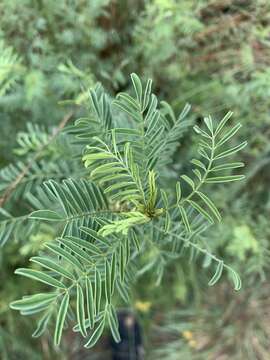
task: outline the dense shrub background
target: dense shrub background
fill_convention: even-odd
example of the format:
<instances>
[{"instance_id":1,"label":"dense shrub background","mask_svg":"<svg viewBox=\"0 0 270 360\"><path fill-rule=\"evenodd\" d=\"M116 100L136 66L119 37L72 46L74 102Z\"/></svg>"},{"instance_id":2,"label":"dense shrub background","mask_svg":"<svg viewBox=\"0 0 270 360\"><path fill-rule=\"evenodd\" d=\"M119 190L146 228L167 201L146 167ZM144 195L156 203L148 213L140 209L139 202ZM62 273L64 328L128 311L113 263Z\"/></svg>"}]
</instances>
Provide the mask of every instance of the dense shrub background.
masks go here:
<instances>
[{"instance_id":1,"label":"dense shrub background","mask_svg":"<svg viewBox=\"0 0 270 360\"><path fill-rule=\"evenodd\" d=\"M149 279L142 279L134 292L134 306L141 315L145 327L146 347L155 359L159 357L202 359L267 359L270 317L266 310L269 304L267 293L269 287L266 280L269 269L269 193L270 133L269 104L270 6L267 0L186 1L168 0L137 1L107 0L80 1L2 0L0 4L0 120L1 126L0 161L2 167L14 159L17 132L25 130L27 121L55 128L70 110L74 119L81 113L80 106L85 100L85 89L100 81L113 94L128 87L129 72L137 72L140 76L153 78L156 92L167 101L171 101L176 110L180 110L186 102L192 103L192 121L200 123L203 116L209 114L218 118L230 110L234 111L234 118L242 123L241 139L248 139L249 145L242 154L247 178L244 183L231 186L229 191L212 188L212 194L222 210L223 224L213 229L210 239L212 248L230 261L243 277L243 288L239 294L231 291L225 281L211 290L202 285L202 276L193 262L188 268L182 263L168 272L162 286L149 285ZM0 351L6 359L33 358L74 358L77 348L76 338L72 347L74 354L69 356L69 334L62 352L53 353L49 336L39 340L31 340L31 322L9 311L8 303L22 293L19 289L30 285L14 278L13 269L19 265L23 265L44 239L25 239L24 245L13 243L1 251L0 323L1 327ZM187 134L182 147L175 156L175 165L181 172L194 149L184 146L192 143L191 135ZM50 229L44 229L44 237L50 237ZM74 100L72 105L59 102L64 100ZM157 341L160 337L164 339L164 344ZM153 254L148 254L150 262Z\"/></svg>"}]
</instances>

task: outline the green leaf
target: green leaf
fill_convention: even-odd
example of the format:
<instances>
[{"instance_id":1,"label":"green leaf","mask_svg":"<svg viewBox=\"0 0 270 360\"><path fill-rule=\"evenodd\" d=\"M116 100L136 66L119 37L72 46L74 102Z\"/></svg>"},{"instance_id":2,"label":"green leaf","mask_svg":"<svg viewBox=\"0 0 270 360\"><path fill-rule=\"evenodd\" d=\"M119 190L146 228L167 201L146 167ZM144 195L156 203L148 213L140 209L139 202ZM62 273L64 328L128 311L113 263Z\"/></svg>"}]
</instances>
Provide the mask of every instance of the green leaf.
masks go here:
<instances>
[{"instance_id":1,"label":"green leaf","mask_svg":"<svg viewBox=\"0 0 270 360\"><path fill-rule=\"evenodd\" d=\"M137 235L134 230L130 229L129 233L131 238L131 240L133 243L135 247L138 252L140 251L140 243L138 238Z\"/></svg>"},{"instance_id":2,"label":"green leaf","mask_svg":"<svg viewBox=\"0 0 270 360\"><path fill-rule=\"evenodd\" d=\"M85 167L89 167L94 161L99 160L105 160L112 159L113 157L113 155L111 153L105 152L105 149L103 152L91 153L84 155L82 159L85 164Z\"/></svg>"},{"instance_id":3,"label":"green leaf","mask_svg":"<svg viewBox=\"0 0 270 360\"><path fill-rule=\"evenodd\" d=\"M208 139L211 139L211 136L208 134L206 132L196 125L193 127L193 128L196 133L203 136L204 137Z\"/></svg>"},{"instance_id":4,"label":"green leaf","mask_svg":"<svg viewBox=\"0 0 270 360\"><path fill-rule=\"evenodd\" d=\"M205 166L201 161L196 159L193 159L192 158L191 163L199 167L205 171L206 171L206 167Z\"/></svg>"},{"instance_id":5,"label":"green leaf","mask_svg":"<svg viewBox=\"0 0 270 360\"><path fill-rule=\"evenodd\" d=\"M123 244L120 245L119 258L119 267L120 279L122 283L124 281L125 271L125 263L126 265L125 256L125 249Z\"/></svg>"},{"instance_id":6,"label":"green leaf","mask_svg":"<svg viewBox=\"0 0 270 360\"><path fill-rule=\"evenodd\" d=\"M47 257L32 257L30 260L40 265L65 277L73 281L75 279L72 273L56 263L56 262L51 259Z\"/></svg>"},{"instance_id":7,"label":"green leaf","mask_svg":"<svg viewBox=\"0 0 270 360\"><path fill-rule=\"evenodd\" d=\"M165 110L164 113L166 115L168 114L173 121L174 124L176 122L176 118L173 110L171 106L165 101L161 101L160 103L164 109Z\"/></svg>"},{"instance_id":8,"label":"green leaf","mask_svg":"<svg viewBox=\"0 0 270 360\"><path fill-rule=\"evenodd\" d=\"M152 81L152 79L148 79L145 90L144 94L143 103L142 111L144 111L147 107L148 106L151 95Z\"/></svg>"},{"instance_id":9,"label":"green leaf","mask_svg":"<svg viewBox=\"0 0 270 360\"><path fill-rule=\"evenodd\" d=\"M62 334L63 329L67 312L69 304L69 294L67 291L63 297L57 316L55 329L54 338L54 343L57 347L59 345L61 340Z\"/></svg>"},{"instance_id":10,"label":"green leaf","mask_svg":"<svg viewBox=\"0 0 270 360\"><path fill-rule=\"evenodd\" d=\"M119 108L123 111L127 113L130 117L134 119L135 121L140 122L142 119L141 114L136 111L135 111L133 107L131 107L129 103L121 101L115 100L113 101L113 105L117 106Z\"/></svg>"},{"instance_id":11,"label":"green leaf","mask_svg":"<svg viewBox=\"0 0 270 360\"><path fill-rule=\"evenodd\" d=\"M111 302L111 270L110 265L108 261L105 261L105 296L108 304L109 303Z\"/></svg>"},{"instance_id":12,"label":"green leaf","mask_svg":"<svg viewBox=\"0 0 270 360\"><path fill-rule=\"evenodd\" d=\"M131 128L115 128L115 132L118 134L125 135L137 136L141 136L141 132L140 134L139 130Z\"/></svg>"},{"instance_id":13,"label":"green leaf","mask_svg":"<svg viewBox=\"0 0 270 360\"><path fill-rule=\"evenodd\" d=\"M80 230L85 233L89 235L100 242L105 245L110 246L110 244L105 237L102 236L95 231L89 228L83 226L79 228L81 229Z\"/></svg>"},{"instance_id":14,"label":"green leaf","mask_svg":"<svg viewBox=\"0 0 270 360\"><path fill-rule=\"evenodd\" d=\"M148 141L149 143L154 144L155 140L158 139L158 135L160 136L164 131L165 130L164 126L159 126L158 128L158 125L161 115L159 111L157 110L153 110L152 113L150 107L145 118L145 123L148 123L148 127L145 134L149 140ZM157 144L153 149L156 149ZM152 149L150 153L152 153L153 150ZM151 133L151 138L150 136Z\"/></svg>"},{"instance_id":15,"label":"green leaf","mask_svg":"<svg viewBox=\"0 0 270 360\"><path fill-rule=\"evenodd\" d=\"M234 289L238 291L239 290L241 289L242 284L240 276L230 267L227 266L227 270L229 271L229 275L231 276L234 286Z\"/></svg>"},{"instance_id":16,"label":"green leaf","mask_svg":"<svg viewBox=\"0 0 270 360\"><path fill-rule=\"evenodd\" d=\"M210 161L210 159L205 150L201 148L199 148L198 152L201 156L209 161Z\"/></svg>"},{"instance_id":17,"label":"green leaf","mask_svg":"<svg viewBox=\"0 0 270 360\"><path fill-rule=\"evenodd\" d=\"M229 119L230 119L233 114L233 112L229 111L220 122L217 127L215 133L215 135L216 137L225 125Z\"/></svg>"},{"instance_id":18,"label":"green leaf","mask_svg":"<svg viewBox=\"0 0 270 360\"><path fill-rule=\"evenodd\" d=\"M57 295L57 293L38 293L40 294L35 294L30 296L26 296L24 297L20 300L15 301L10 304L10 308L14 309L15 310L25 310L34 309L40 306L41 305L48 305L56 299Z\"/></svg>"},{"instance_id":19,"label":"green leaf","mask_svg":"<svg viewBox=\"0 0 270 360\"><path fill-rule=\"evenodd\" d=\"M112 296L114 292L115 281L116 277L117 270L117 266L116 253L114 252L112 256L111 265L111 270L110 285L111 293L110 295Z\"/></svg>"},{"instance_id":20,"label":"green leaf","mask_svg":"<svg viewBox=\"0 0 270 360\"><path fill-rule=\"evenodd\" d=\"M217 147L221 146L230 139L234 136L241 127L242 125L239 123L238 123L223 136L222 137L217 143L216 146Z\"/></svg>"},{"instance_id":21,"label":"green leaf","mask_svg":"<svg viewBox=\"0 0 270 360\"><path fill-rule=\"evenodd\" d=\"M93 347L97 342L101 336L103 332L105 324L104 320L102 320L96 328L92 335L91 336L89 340L84 346L84 347L89 348Z\"/></svg>"},{"instance_id":22,"label":"green leaf","mask_svg":"<svg viewBox=\"0 0 270 360\"><path fill-rule=\"evenodd\" d=\"M52 251L61 258L72 265L76 267L75 268L82 272L84 272L84 268L77 258L64 249L58 245L51 243L47 243L45 246Z\"/></svg>"},{"instance_id":23,"label":"green leaf","mask_svg":"<svg viewBox=\"0 0 270 360\"><path fill-rule=\"evenodd\" d=\"M212 286L216 284L221 277L223 270L224 265L223 261L219 261L219 263L218 264L214 275L210 280L208 284L210 286Z\"/></svg>"},{"instance_id":24,"label":"green leaf","mask_svg":"<svg viewBox=\"0 0 270 360\"><path fill-rule=\"evenodd\" d=\"M113 338L116 343L119 343L121 340L119 332L119 326L117 317L115 313L115 311L112 305L110 305L108 313L108 319L109 325Z\"/></svg>"},{"instance_id":25,"label":"green leaf","mask_svg":"<svg viewBox=\"0 0 270 360\"><path fill-rule=\"evenodd\" d=\"M63 187L59 185L60 184L53 180L50 180L46 182L45 181L44 185L48 192L61 204L62 208L67 216L70 214L70 203L68 199L67 200L66 192Z\"/></svg>"},{"instance_id":26,"label":"green leaf","mask_svg":"<svg viewBox=\"0 0 270 360\"><path fill-rule=\"evenodd\" d=\"M180 214L183 222L185 226L187 232L190 233L191 231L191 230L188 218L185 210L184 207L180 206L177 208L179 208Z\"/></svg>"},{"instance_id":27,"label":"green leaf","mask_svg":"<svg viewBox=\"0 0 270 360\"><path fill-rule=\"evenodd\" d=\"M116 284L118 292L123 301L127 304L131 303L130 302L130 297L129 293L125 284L120 282L121 281L116 281Z\"/></svg>"},{"instance_id":28,"label":"green leaf","mask_svg":"<svg viewBox=\"0 0 270 360\"><path fill-rule=\"evenodd\" d=\"M117 157L119 157L119 152L117 147L116 136L115 129L112 129L111 132L111 141L113 148L114 155Z\"/></svg>"},{"instance_id":29,"label":"green leaf","mask_svg":"<svg viewBox=\"0 0 270 360\"><path fill-rule=\"evenodd\" d=\"M100 118L101 116L99 109L99 105L96 93L93 89L90 89L89 92L89 97L91 101L92 106L95 112L97 117Z\"/></svg>"},{"instance_id":30,"label":"green leaf","mask_svg":"<svg viewBox=\"0 0 270 360\"><path fill-rule=\"evenodd\" d=\"M157 103L158 103L156 96L153 94L151 94L149 107L148 108L147 113L145 117L145 123L149 123L150 119L152 118L153 121L153 114L156 114ZM150 125L149 126L150 128Z\"/></svg>"},{"instance_id":31,"label":"green leaf","mask_svg":"<svg viewBox=\"0 0 270 360\"><path fill-rule=\"evenodd\" d=\"M186 103L184 107L179 116L177 121L181 121L182 120L186 117L189 112L191 108L191 105L188 103Z\"/></svg>"},{"instance_id":32,"label":"green leaf","mask_svg":"<svg viewBox=\"0 0 270 360\"><path fill-rule=\"evenodd\" d=\"M202 176L199 170L197 169L192 169L193 173L196 175L200 182L202 181Z\"/></svg>"},{"instance_id":33,"label":"green leaf","mask_svg":"<svg viewBox=\"0 0 270 360\"><path fill-rule=\"evenodd\" d=\"M212 149L212 140L211 143L207 143L207 141L205 141L202 139L200 139L199 144L200 147L203 148L204 148L211 151Z\"/></svg>"},{"instance_id":34,"label":"green leaf","mask_svg":"<svg viewBox=\"0 0 270 360\"><path fill-rule=\"evenodd\" d=\"M187 200L189 204L208 220L211 223L213 223L213 220L210 214L208 214L208 212L203 209L200 205L195 202L191 200Z\"/></svg>"},{"instance_id":35,"label":"green leaf","mask_svg":"<svg viewBox=\"0 0 270 360\"><path fill-rule=\"evenodd\" d=\"M181 178L184 178L182 179L186 181L184 182L186 182L190 185L193 190L195 189L195 185L192 179L186 175L182 175Z\"/></svg>"},{"instance_id":36,"label":"green leaf","mask_svg":"<svg viewBox=\"0 0 270 360\"><path fill-rule=\"evenodd\" d=\"M228 170L231 169L240 168L245 166L245 164L241 162L235 162L233 163L227 163L219 165L216 166L211 169L211 172L218 171Z\"/></svg>"},{"instance_id":37,"label":"green leaf","mask_svg":"<svg viewBox=\"0 0 270 360\"><path fill-rule=\"evenodd\" d=\"M208 268L211 264L213 259L211 255L207 253L206 252L203 262L203 268Z\"/></svg>"},{"instance_id":38,"label":"green leaf","mask_svg":"<svg viewBox=\"0 0 270 360\"><path fill-rule=\"evenodd\" d=\"M20 310L20 314L22 315L26 315L26 316L35 314L41 312L42 312L49 309L51 305L51 302L44 302L34 308L30 309L24 309Z\"/></svg>"},{"instance_id":39,"label":"green leaf","mask_svg":"<svg viewBox=\"0 0 270 360\"><path fill-rule=\"evenodd\" d=\"M95 180L99 181L99 184L102 185L107 182L112 181L117 181L121 179L121 180L130 179L130 175L126 173L122 172L116 173L111 173L118 170L113 169L110 171L110 175L100 177L97 179ZM122 168L121 172L123 170Z\"/></svg>"},{"instance_id":40,"label":"green leaf","mask_svg":"<svg viewBox=\"0 0 270 360\"><path fill-rule=\"evenodd\" d=\"M29 269L23 268L19 268L15 270L15 274L17 274L36 280L46 284L54 287L59 288L65 289L66 287L63 283L55 279L51 276L47 274L40 271Z\"/></svg>"},{"instance_id":41,"label":"green leaf","mask_svg":"<svg viewBox=\"0 0 270 360\"><path fill-rule=\"evenodd\" d=\"M165 218L164 231L166 233L170 230L171 224L171 218L169 213L167 210Z\"/></svg>"},{"instance_id":42,"label":"green leaf","mask_svg":"<svg viewBox=\"0 0 270 360\"><path fill-rule=\"evenodd\" d=\"M96 315L99 314L101 304L102 288L102 283L100 274L98 270L96 268L95 270L95 286L94 295L95 303Z\"/></svg>"},{"instance_id":43,"label":"green leaf","mask_svg":"<svg viewBox=\"0 0 270 360\"><path fill-rule=\"evenodd\" d=\"M180 204L179 203L181 199L181 185L179 181L177 181L176 184L176 204Z\"/></svg>"},{"instance_id":44,"label":"green leaf","mask_svg":"<svg viewBox=\"0 0 270 360\"><path fill-rule=\"evenodd\" d=\"M127 190L115 193L115 194L110 196L111 200L115 200L118 198L120 198L123 202L124 200L131 201L138 200L142 197L140 193L139 195L139 190L135 189L130 189L132 190Z\"/></svg>"},{"instance_id":45,"label":"green leaf","mask_svg":"<svg viewBox=\"0 0 270 360\"><path fill-rule=\"evenodd\" d=\"M163 203L165 208L168 208L169 206L169 204L168 197L166 193L162 188L160 191Z\"/></svg>"},{"instance_id":46,"label":"green leaf","mask_svg":"<svg viewBox=\"0 0 270 360\"><path fill-rule=\"evenodd\" d=\"M84 249L88 251L94 255L99 255L101 254L101 250L96 246L88 241L81 239L77 237L71 236L67 236L65 237L76 245L83 247Z\"/></svg>"},{"instance_id":47,"label":"green leaf","mask_svg":"<svg viewBox=\"0 0 270 360\"><path fill-rule=\"evenodd\" d=\"M85 281L86 297L87 311L90 327L92 329L94 325L95 308L95 304L93 294L93 290L92 285L90 280L86 276Z\"/></svg>"},{"instance_id":48,"label":"green leaf","mask_svg":"<svg viewBox=\"0 0 270 360\"><path fill-rule=\"evenodd\" d=\"M230 176L225 176L217 177L207 178L205 181L205 183L222 183L236 181L242 180L246 177L243 175L232 175Z\"/></svg>"},{"instance_id":49,"label":"green leaf","mask_svg":"<svg viewBox=\"0 0 270 360\"><path fill-rule=\"evenodd\" d=\"M54 211L50 210L38 210L33 212L29 215L30 220L31 219L36 219L50 221L60 221L64 219L58 214Z\"/></svg>"},{"instance_id":50,"label":"green leaf","mask_svg":"<svg viewBox=\"0 0 270 360\"><path fill-rule=\"evenodd\" d=\"M45 313L40 319L38 322L37 327L33 334L32 333L32 337L36 338L42 335L45 331L47 329L48 323L51 317L52 313L49 311L47 312L45 312Z\"/></svg>"},{"instance_id":51,"label":"green leaf","mask_svg":"<svg viewBox=\"0 0 270 360\"><path fill-rule=\"evenodd\" d=\"M215 156L215 160L216 160L226 157L230 156L241 150L246 147L247 143L246 141L245 141L240 144L232 148L220 153L219 154Z\"/></svg>"},{"instance_id":52,"label":"green leaf","mask_svg":"<svg viewBox=\"0 0 270 360\"><path fill-rule=\"evenodd\" d=\"M136 94L137 100L141 105L142 103L142 85L139 77L134 73L132 73L131 76L131 78L134 88Z\"/></svg>"},{"instance_id":53,"label":"green leaf","mask_svg":"<svg viewBox=\"0 0 270 360\"><path fill-rule=\"evenodd\" d=\"M125 255L125 266L127 265L130 259L130 245L128 237L126 237L124 241Z\"/></svg>"},{"instance_id":54,"label":"green leaf","mask_svg":"<svg viewBox=\"0 0 270 360\"><path fill-rule=\"evenodd\" d=\"M124 171L122 165L121 167L119 161L113 161L115 162L111 162L103 164L102 164L96 167L95 168L91 173L91 177L96 177L94 176L99 175L110 174L111 170L112 171L115 173Z\"/></svg>"},{"instance_id":55,"label":"green leaf","mask_svg":"<svg viewBox=\"0 0 270 360\"><path fill-rule=\"evenodd\" d=\"M151 170L150 170L148 174L148 187L149 189L148 202L150 209L154 209L156 204L157 196L156 176L155 172Z\"/></svg>"},{"instance_id":56,"label":"green leaf","mask_svg":"<svg viewBox=\"0 0 270 360\"><path fill-rule=\"evenodd\" d=\"M212 212L218 221L221 221L221 217L219 212L217 208L213 202L212 202L210 198L203 193L199 191L196 192L199 196L204 202Z\"/></svg>"},{"instance_id":57,"label":"green leaf","mask_svg":"<svg viewBox=\"0 0 270 360\"><path fill-rule=\"evenodd\" d=\"M93 260L91 256L78 246L76 245L71 241L66 239L58 238L57 237L57 241L64 245L67 248L71 251L73 252L84 261L88 264L93 264Z\"/></svg>"},{"instance_id":58,"label":"green leaf","mask_svg":"<svg viewBox=\"0 0 270 360\"><path fill-rule=\"evenodd\" d=\"M205 123L207 127L211 133L212 135L213 131L213 123L211 117L212 116L207 116L209 117L205 117L204 120Z\"/></svg>"},{"instance_id":59,"label":"green leaf","mask_svg":"<svg viewBox=\"0 0 270 360\"><path fill-rule=\"evenodd\" d=\"M83 291L80 285L78 283L77 286L77 304L76 308L77 314L77 319L79 327L80 332L84 338L87 334L87 333L85 325L85 320L84 301L84 296Z\"/></svg>"},{"instance_id":60,"label":"green leaf","mask_svg":"<svg viewBox=\"0 0 270 360\"><path fill-rule=\"evenodd\" d=\"M134 182L126 181L122 181L124 182L119 182L112 185L106 188L105 188L104 192L105 194L110 192L118 190L119 191L128 187L131 187L132 185L133 189L135 184Z\"/></svg>"},{"instance_id":61,"label":"green leaf","mask_svg":"<svg viewBox=\"0 0 270 360\"><path fill-rule=\"evenodd\" d=\"M135 111L140 111L140 107L137 101L134 100L131 96L126 93L121 93L117 94L117 99L123 102L128 103L131 108L133 107Z\"/></svg>"},{"instance_id":62,"label":"green leaf","mask_svg":"<svg viewBox=\"0 0 270 360\"><path fill-rule=\"evenodd\" d=\"M130 142L126 142L128 143L125 143L124 148L124 156L127 167L128 165L128 164L132 162L133 156L132 150Z\"/></svg>"}]
</instances>

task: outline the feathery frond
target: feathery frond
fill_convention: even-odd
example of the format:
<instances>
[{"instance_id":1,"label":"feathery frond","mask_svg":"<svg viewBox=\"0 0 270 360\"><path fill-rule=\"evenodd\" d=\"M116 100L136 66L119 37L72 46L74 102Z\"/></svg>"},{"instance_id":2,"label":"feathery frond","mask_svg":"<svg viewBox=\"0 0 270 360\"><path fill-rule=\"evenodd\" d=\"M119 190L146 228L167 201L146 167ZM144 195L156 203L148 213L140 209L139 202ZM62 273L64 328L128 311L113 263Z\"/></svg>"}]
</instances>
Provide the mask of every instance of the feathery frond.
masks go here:
<instances>
[{"instance_id":1,"label":"feathery frond","mask_svg":"<svg viewBox=\"0 0 270 360\"><path fill-rule=\"evenodd\" d=\"M19 77L22 72L23 68L20 57L14 53L13 48L5 46L4 42L0 40L0 96L5 95L16 83Z\"/></svg>"},{"instance_id":2,"label":"feathery frond","mask_svg":"<svg viewBox=\"0 0 270 360\"><path fill-rule=\"evenodd\" d=\"M59 346L64 327L75 322L73 329L85 338L85 347L94 346L108 325L116 342L120 341L116 311L116 294L128 303L130 285L140 276L151 269L157 276L157 285L161 282L166 266L179 257L188 255L190 260L199 261L203 268L211 269L210 286L215 285L226 271L237 291L241 286L240 277L223 259L213 254L202 238L211 224L221 221L221 215L217 207L206 191L206 186L240 180L245 177L234 173L244 165L227 159L246 146L246 142L232 147L227 146L234 135L240 128L238 124L225 132L225 125L231 116L230 112L216 125L209 116L205 118L203 127L193 126L199 137L198 158L192 159L192 176L180 173L173 189L161 187L160 178L179 144L179 140L191 123L185 119L190 107L186 106L178 118L166 102L158 103L156 96L151 93L152 81L148 80L145 87L137 75L131 74L134 96L121 92L112 102L100 86L90 91L90 117L76 121L74 128L70 127L69 132L77 136L77 142L84 147L82 160L91 179L66 178L61 181L54 180L64 175L61 168L54 164L53 178L42 183L38 181L30 183L35 192L28 193L26 198L35 211L21 218L14 219L3 210L4 221L0 227L3 244L16 228L23 222L37 226L43 222L53 222L56 238L46 244L46 249L30 259L32 266L28 269L17 269L16 273L44 284L46 292L25 297L11 304L12 308L18 310L24 315L39 314L38 326L33 336L40 336L55 318L54 343ZM136 267L138 258L148 251L154 251L153 259L140 269ZM120 110L126 118L125 127L118 127L117 115L112 108ZM1 172L7 179L17 174L15 168Z\"/></svg>"}]
</instances>

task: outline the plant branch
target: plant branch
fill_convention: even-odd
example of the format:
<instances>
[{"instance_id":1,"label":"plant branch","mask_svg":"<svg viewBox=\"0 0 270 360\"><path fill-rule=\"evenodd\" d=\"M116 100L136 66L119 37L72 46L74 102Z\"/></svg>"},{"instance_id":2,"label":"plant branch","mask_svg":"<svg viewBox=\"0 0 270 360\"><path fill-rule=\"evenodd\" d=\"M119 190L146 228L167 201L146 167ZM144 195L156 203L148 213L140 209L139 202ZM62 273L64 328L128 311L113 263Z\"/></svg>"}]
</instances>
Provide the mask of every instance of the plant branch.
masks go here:
<instances>
[{"instance_id":1,"label":"plant branch","mask_svg":"<svg viewBox=\"0 0 270 360\"><path fill-rule=\"evenodd\" d=\"M68 112L59 124L57 128L52 134L44 145L30 158L25 166L20 173L12 183L8 186L3 194L0 199L0 206L1 208L5 204L17 187L22 181L32 167L33 164L38 158L42 152L57 136L60 133L67 123L71 118L73 114L73 111Z\"/></svg>"}]
</instances>

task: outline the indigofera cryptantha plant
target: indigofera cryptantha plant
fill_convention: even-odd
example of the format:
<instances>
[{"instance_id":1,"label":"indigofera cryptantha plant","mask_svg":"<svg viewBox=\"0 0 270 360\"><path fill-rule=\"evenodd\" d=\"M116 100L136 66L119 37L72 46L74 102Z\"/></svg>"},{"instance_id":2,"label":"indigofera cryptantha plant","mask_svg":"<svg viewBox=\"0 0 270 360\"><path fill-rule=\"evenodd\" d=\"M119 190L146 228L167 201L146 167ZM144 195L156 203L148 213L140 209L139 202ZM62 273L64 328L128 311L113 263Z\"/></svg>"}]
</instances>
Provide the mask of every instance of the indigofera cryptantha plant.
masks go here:
<instances>
[{"instance_id":1,"label":"indigofera cryptantha plant","mask_svg":"<svg viewBox=\"0 0 270 360\"><path fill-rule=\"evenodd\" d=\"M31 258L31 268L18 268L15 273L46 284L45 292L27 296L10 304L12 309L20 310L22 315L36 315L40 318L33 336L40 336L49 325L54 324L54 343L59 346L64 326L69 324L85 338L85 348L94 346L104 331L105 327L109 327L115 341L120 341L116 311L117 306L116 299L122 298L124 302L129 303L129 289L136 280L137 274L143 271L138 266L140 255L152 245L158 253L155 266L159 285L167 262L175 261L188 253L214 272L208 284L213 286L225 271L238 291L242 283L237 273L220 258L212 254L200 239L210 225L221 220L220 212L205 190L208 184L226 183L243 179L243 175L234 174L235 169L243 167L243 163L230 161L231 156L246 146L246 142L234 146L230 146L230 140L240 128L240 123L228 128L231 111L219 122L212 121L210 116L206 117L202 126L193 126L198 138L198 157L191 160L190 175L180 174L173 188L164 187L163 176L171 165L173 156L179 145L179 140L189 128L191 122L187 120L190 106L186 105L180 115L176 116L170 105L164 101L160 102L152 92L152 81L148 80L144 86L137 74L131 74L134 94L120 93L112 100L99 85L89 91L89 116L77 120L68 133L76 137L75 146L83 149L82 161L86 169L79 178L65 178L61 181L56 177L37 185L37 192L29 198L35 209L30 215L22 217L21 221L32 224L52 223L57 230L57 238L46 243L40 254ZM2 234L13 230L11 223L18 228L21 219L14 219L6 215L5 223L1 224Z\"/></svg>"}]
</instances>

